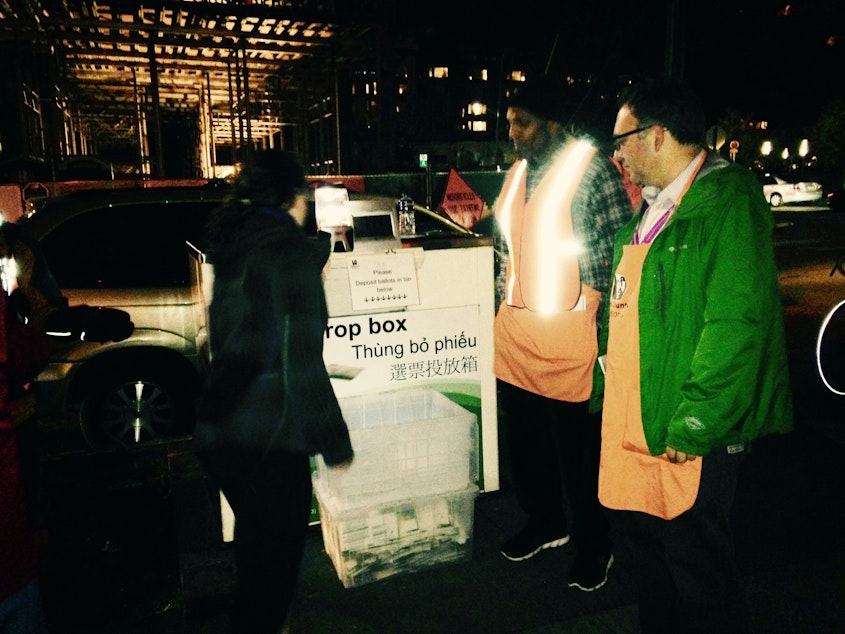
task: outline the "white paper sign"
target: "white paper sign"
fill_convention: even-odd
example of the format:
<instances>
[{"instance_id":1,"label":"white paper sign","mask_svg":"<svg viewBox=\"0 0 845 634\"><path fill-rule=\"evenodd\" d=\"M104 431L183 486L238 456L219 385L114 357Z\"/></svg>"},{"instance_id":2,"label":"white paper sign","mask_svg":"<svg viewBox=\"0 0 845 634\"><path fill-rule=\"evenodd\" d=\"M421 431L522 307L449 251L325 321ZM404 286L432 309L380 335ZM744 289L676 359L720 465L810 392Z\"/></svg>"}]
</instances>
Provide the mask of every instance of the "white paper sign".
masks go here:
<instances>
[{"instance_id":1,"label":"white paper sign","mask_svg":"<svg viewBox=\"0 0 845 634\"><path fill-rule=\"evenodd\" d=\"M419 304L418 278L413 253L391 253L390 254L359 256L349 259L348 269L352 306L354 310L368 310L409 306Z\"/></svg>"}]
</instances>

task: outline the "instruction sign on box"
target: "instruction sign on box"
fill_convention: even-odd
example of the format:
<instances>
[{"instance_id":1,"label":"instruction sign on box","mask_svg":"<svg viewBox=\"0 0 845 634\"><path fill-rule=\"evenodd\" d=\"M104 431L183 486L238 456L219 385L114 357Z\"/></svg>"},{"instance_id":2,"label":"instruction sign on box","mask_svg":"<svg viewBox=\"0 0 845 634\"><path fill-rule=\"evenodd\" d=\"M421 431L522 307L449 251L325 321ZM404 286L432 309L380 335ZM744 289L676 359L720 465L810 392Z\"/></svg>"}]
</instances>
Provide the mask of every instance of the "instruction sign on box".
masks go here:
<instances>
[{"instance_id":1,"label":"instruction sign on box","mask_svg":"<svg viewBox=\"0 0 845 634\"><path fill-rule=\"evenodd\" d=\"M352 306L354 310L367 310L416 305L420 304L417 273L413 253L391 253L390 254L354 257L349 263L348 269Z\"/></svg>"}]
</instances>

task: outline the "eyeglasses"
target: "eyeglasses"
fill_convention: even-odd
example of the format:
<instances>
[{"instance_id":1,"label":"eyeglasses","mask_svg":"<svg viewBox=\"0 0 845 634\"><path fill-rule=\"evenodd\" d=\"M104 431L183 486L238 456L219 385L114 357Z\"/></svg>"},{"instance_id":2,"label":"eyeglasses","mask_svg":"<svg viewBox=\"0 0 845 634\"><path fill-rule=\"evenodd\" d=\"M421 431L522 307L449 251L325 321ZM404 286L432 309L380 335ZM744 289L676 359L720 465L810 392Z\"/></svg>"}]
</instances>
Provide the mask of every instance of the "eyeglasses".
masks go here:
<instances>
[{"instance_id":1,"label":"eyeglasses","mask_svg":"<svg viewBox=\"0 0 845 634\"><path fill-rule=\"evenodd\" d=\"M621 134L612 136L612 147L614 151L618 151L621 147L625 139L630 136L647 130L657 124L652 123Z\"/></svg>"}]
</instances>

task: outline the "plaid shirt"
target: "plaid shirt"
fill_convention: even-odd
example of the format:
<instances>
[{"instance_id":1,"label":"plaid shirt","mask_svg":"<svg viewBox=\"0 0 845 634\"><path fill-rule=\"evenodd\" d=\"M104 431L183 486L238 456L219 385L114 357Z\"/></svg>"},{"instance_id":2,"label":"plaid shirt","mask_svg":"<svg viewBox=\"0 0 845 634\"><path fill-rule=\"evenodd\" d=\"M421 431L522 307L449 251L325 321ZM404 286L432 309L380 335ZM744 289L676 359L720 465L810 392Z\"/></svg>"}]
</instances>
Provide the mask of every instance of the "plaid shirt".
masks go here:
<instances>
[{"instance_id":1,"label":"plaid shirt","mask_svg":"<svg viewBox=\"0 0 845 634\"><path fill-rule=\"evenodd\" d=\"M630 220L634 212L633 206L624 186L622 175L609 158L598 153L593 158L575 194L572 205L572 218L574 235L582 241L585 250L579 255L579 267L582 282L603 293L607 292L610 284L614 237L619 229Z\"/></svg>"}]
</instances>

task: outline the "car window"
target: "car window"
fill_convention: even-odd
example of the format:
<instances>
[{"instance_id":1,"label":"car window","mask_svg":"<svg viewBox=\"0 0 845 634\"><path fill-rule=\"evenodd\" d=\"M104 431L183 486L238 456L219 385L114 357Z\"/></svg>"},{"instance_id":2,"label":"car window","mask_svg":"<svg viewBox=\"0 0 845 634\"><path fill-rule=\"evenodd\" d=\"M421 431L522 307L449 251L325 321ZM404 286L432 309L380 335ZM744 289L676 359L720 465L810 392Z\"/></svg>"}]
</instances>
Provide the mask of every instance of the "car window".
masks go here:
<instances>
[{"instance_id":1,"label":"car window","mask_svg":"<svg viewBox=\"0 0 845 634\"><path fill-rule=\"evenodd\" d=\"M216 202L182 201L166 203L158 201L154 203L137 203L92 209L68 219L42 238L41 245L59 286L65 288L136 288L185 286L191 281L184 240L196 241L202 234L204 224Z\"/></svg>"}]
</instances>

